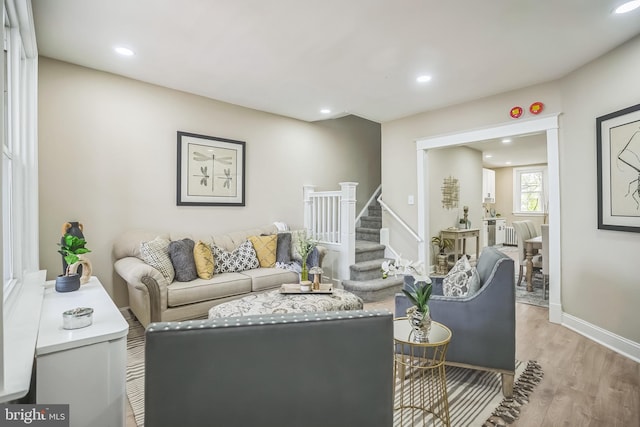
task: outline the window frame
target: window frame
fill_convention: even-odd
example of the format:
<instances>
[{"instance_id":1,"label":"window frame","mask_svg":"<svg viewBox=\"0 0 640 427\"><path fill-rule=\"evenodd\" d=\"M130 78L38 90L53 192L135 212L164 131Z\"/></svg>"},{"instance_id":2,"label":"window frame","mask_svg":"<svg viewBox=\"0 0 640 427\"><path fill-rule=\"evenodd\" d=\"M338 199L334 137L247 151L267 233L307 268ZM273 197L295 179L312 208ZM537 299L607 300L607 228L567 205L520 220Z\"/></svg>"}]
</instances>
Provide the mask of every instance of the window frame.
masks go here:
<instances>
[{"instance_id":1,"label":"window frame","mask_svg":"<svg viewBox=\"0 0 640 427\"><path fill-rule=\"evenodd\" d=\"M37 153L37 92L38 58L32 9L30 0L3 0L3 47L7 53L2 55L0 70L0 83L6 96L1 104L0 123L0 134L2 138L3 162L5 153L11 166L11 177L5 176L4 164L0 161L0 180L3 184L1 235L3 243L0 247L0 267L3 271L3 284L0 289L0 403L23 397L29 389L33 356L35 349L45 276L39 270L38 166ZM9 264L9 274L5 281L5 258ZM10 185L10 193L5 193L4 185ZM5 257L5 250L10 250L9 256ZM6 182L7 177L11 180L10 184Z\"/></svg>"},{"instance_id":2,"label":"window frame","mask_svg":"<svg viewBox=\"0 0 640 427\"><path fill-rule=\"evenodd\" d=\"M513 209L512 214L515 216L544 216L548 211L548 200L549 196L548 185L548 169L547 165L537 165L533 166L513 167ZM522 196L521 178L522 174L529 173L538 173L536 172L542 173L542 195L541 193L542 202L541 211L525 211L521 210L521 194Z\"/></svg>"}]
</instances>

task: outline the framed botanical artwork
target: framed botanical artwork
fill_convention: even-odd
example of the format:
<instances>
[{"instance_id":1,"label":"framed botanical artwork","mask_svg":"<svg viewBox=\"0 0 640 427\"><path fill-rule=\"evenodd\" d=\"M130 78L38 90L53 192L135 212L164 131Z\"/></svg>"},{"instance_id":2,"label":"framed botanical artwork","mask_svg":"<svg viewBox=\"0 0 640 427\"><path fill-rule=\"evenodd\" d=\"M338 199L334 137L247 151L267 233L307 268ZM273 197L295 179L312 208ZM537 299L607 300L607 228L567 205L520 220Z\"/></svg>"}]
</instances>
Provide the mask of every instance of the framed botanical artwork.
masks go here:
<instances>
[{"instance_id":1,"label":"framed botanical artwork","mask_svg":"<svg viewBox=\"0 0 640 427\"><path fill-rule=\"evenodd\" d=\"M640 232L640 104L596 118L597 148L598 211L598 229L634 232Z\"/></svg>"},{"instance_id":2,"label":"framed botanical artwork","mask_svg":"<svg viewBox=\"0 0 640 427\"><path fill-rule=\"evenodd\" d=\"M192 206L245 206L245 142L178 131L177 136L177 205Z\"/></svg>"}]
</instances>

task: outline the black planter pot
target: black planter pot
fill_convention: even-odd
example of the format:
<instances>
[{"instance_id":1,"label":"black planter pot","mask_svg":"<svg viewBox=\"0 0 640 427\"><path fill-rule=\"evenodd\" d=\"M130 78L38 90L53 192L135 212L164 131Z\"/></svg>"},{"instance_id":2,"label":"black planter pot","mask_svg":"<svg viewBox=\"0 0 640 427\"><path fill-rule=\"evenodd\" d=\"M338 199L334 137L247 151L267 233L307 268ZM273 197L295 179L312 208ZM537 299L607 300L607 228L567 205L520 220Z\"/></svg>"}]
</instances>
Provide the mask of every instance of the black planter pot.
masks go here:
<instances>
[{"instance_id":1,"label":"black planter pot","mask_svg":"<svg viewBox=\"0 0 640 427\"><path fill-rule=\"evenodd\" d=\"M68 276L60 275L56 278L55 287L56 292L70 292L78 290L80 287L80 274L72 274Z\"/></svg>"}]
</instances>

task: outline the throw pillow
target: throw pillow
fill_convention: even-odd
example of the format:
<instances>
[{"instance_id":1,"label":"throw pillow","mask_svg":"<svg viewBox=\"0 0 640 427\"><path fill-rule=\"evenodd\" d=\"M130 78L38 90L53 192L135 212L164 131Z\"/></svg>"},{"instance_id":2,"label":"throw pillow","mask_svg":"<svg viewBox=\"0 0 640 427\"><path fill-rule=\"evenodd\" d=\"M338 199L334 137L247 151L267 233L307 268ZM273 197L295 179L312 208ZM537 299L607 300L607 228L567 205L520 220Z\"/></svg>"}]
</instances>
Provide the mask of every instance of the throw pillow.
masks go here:
<instances>
[{"instance_id":1,"label":"throw pillow","mask_svg":"<svg viewBox=\"0 0 640 427\"><path fill-rule=\"evenodd\" d=\"M278 262L287 264L291 262L291 233L287 232L277 233L277 240L276 261Z\"/></svg>"},{"instance_id":2,"label":"throw pillow","mask_svg":"<svg viewBox=\"0 0 640 427\"><path fill-rule=\"evenodd\" d=\"M455 264L449 272L443 279L443 296L466 296L469 291L469 282L472 275L472 268L467 258L464 254Z\"/></svg>"},{"instance_id":3,"label":"throw pillow","mask_svg":"<svg viewBox=\"0 0 640 427\"><path fill-rule=\"evenodd\" d=\"M214 259L212 251L210 246L202 241L199 241L195 244L193 253L194 255L194 260L198 277L207 280L213 278L214 268Z\"/></svg>"},{"instance_id":4,"label":"throw pillow","mask_svg":"<svg viewBox=\"0 0 640 427\"><path fill-rule=\"evenodd\" d=\"M476 293L480 290L481 286L481 282L479 274L476 268L474 266L472 269L472 275L469 281L468 285L469 291L467 295L468 296L470 296Z\"/></svg>"},{"instance_id":5,"label":"throw pillow","mask_svg":"<svg viewBox=\"0 0 640 427\"><path fill-rule=\"evenodd\" d=\"M142 242L140 246L140 253L143 261L149 265L157 269L169 283L173 282L175 275L175 273L168 251L170 240L159 237L156 237L154 240L146 242Z\"/></svg>"},{"instance_id":6,"label":"throw pillow","mask_svg":"<svg viewBox=\"0 0 640 427\"><path fill-rule=\"evenodd\" d=\"M274 267L276 260L277 239L277 235L268 235L266 236L251 236L247 239L251 242L259 260L260 267L267 268Z\"/></svg>"},{"instance_id":7,"label":"throw pillow","mask_svg":"<svg viewBox=\"0 0 640 427\"><path fill-rule=\"evenodd\" d=\"M169 255L175 271L175 280L181 282L186 282L194 280L198 277L193 252L195 244L193 240L186 238L181 240L173 241L169 244Z\"/></svg>"},{"instance_id":8,"label":"throw pillow","mask_svg":"<svg viewBox=\"0 0 640 427\"><path fill-rule=\"evenodd\" d=\"M235 272L239 272L250 269L258 268L260 265L255 251L250 241L246 240L232 252L229 252L215 245L212 245L212 250L214 255L215 263L214 273Z\"/></svg>"}]
</instances>

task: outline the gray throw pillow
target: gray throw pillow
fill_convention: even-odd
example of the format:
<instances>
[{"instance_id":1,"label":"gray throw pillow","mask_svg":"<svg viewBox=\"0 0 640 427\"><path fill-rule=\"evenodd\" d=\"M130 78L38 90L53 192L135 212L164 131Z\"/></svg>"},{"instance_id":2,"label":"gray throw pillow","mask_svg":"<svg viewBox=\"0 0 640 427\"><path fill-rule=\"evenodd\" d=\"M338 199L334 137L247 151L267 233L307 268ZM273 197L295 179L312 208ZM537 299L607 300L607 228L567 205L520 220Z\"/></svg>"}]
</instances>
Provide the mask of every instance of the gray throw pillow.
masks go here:
<instances>
[{"instance_id":1,"label":"gray throw pillow","mask_svg":"<svg viewBox=\"0 0 640 427\"><path fill-rule=\"evenodd\" d=\"M169 255L175 271L175 280L181 282L186 282L195 280L198 276L193 252L195 244L193 240L186 238L178 241L172 241L169 245Z\"/></svg>"},{"instance_id":2,"label":"gray throw pillow","mask_svg":"<svg viewBox=\"0 0 640 427\"><path fill-rule=\"evenodd\" d=\"M291 233L286 232L284 233L278 233L277 238L276 261L287 264L291 262Z\"/></svg>"}]
</instances>

